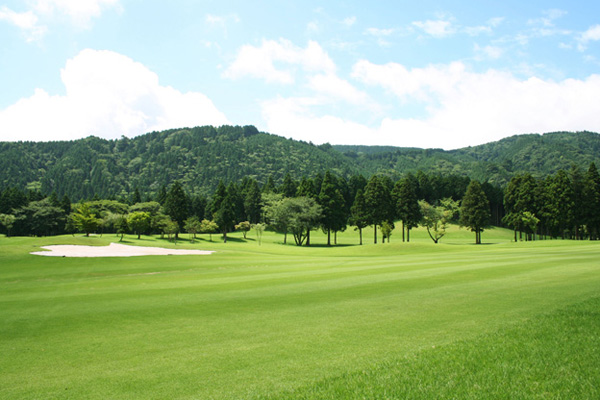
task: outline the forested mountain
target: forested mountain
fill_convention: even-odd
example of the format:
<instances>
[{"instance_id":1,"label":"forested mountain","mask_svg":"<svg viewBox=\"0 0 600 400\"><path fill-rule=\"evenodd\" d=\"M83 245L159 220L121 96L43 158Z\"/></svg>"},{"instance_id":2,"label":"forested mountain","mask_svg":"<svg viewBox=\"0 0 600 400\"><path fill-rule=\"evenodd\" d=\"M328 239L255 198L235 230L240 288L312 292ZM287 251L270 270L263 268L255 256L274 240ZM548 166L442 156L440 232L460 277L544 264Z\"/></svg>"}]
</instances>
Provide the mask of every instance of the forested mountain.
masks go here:
<instances>
[{"instance_id":1,"label":"forested mountain","mask_svg":"<svg viewBox=\"0 0 600 400\"><path fill-rule=\"evenodd\" d=\"M536 177L544 177L570 168L573 164L585 170L591 162L599 163L600 159L600 135L592 132L553 132L555 133L517 135L487 144L454 150L402 148L371 146L332 146L353 160L363 168L372 172L376 171L381 173L414 172L421 170L428 172L438 172L443 175L453 174L468 176L473 179L490 182L504 187L516 173L529 173Z\"/></svg>"},{"instance_id":2,"label":"forested mountain","mask_svg":"<svg viewBox=\"0 0 600 400\"><path fill-rule=\"evenodd\" d=\"M67 195L73 200L98 196L102 198L125 196L138 189L147 196L154 196L161 188L178 179L190 194L210 195L219 181L234 182L250 176L263 185L270 177L279 184L288 173L295 179L329 171L346 178L358 174L370 176L379 172L396 179L408 172L422 171L444 175L457 175L505 186L515 173L527 172L537 177L544 177L574 164L585 170L592 161L600 165L600 135L591 132L534 134L515 136L484 145L449 151L438 149L425 149L367 146L347 146L315 145L260 132L253 126L224 126L217 128L206 126L150 133L130 139L107 140L91 137L74 141L56 142L0 142L0 188L38 189L45 193L56 192L58 196Z\"/></svg>"},{"instance_id":3,"label":"forested mountain","mask_svg":"<svg viewBox=\"0 0 600 400\"><path fill-rule=\"evenodd\" d=\"M29 142L9 143L0 143L0 187L12 187L38 189L45 193L56 191L59 196L66 194L72 199L90 198L95 195L103 198L128 195L137 188L148 195L153 195L163 186L167 186L177 179L191 193L207 195L212 192L220 180L234 182L250 176L263 184L271 176L275 182L281 182L287 173L296 178L329 170L345 177L365 171L328 145L318 146L259 132L252 126L224 126L217 128L206 126L193 128L154 132L131 139L107 140L91 137L75 141L40 143Z\"/></svg>"}]
</instances>

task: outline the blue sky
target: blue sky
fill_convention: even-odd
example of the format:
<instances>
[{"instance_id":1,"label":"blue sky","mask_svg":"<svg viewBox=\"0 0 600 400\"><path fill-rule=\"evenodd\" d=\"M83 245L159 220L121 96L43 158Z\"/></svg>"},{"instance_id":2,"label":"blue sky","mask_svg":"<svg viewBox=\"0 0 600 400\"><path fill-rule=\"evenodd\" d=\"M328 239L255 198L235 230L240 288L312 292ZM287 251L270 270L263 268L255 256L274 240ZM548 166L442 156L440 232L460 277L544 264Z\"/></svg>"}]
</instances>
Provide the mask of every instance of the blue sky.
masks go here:
<instances>
[{"instance_id":1,"label":"blue sky","mask_svg":"<svg viewBox=\"0 0 600 400\"><path fill-rule=\"evenodd\" d=\"M334 1L322 2L240 1L44 0L0 1L0 141L73 139L94 135L106 138L133 137L150 131L199 125L253 124L263 131L316 143L391 145L449 149L484 143L517 134L583 130L600 131L600 3L588 1L429 1L409 2L387 1Z\"/></svg>"}]
</instances>

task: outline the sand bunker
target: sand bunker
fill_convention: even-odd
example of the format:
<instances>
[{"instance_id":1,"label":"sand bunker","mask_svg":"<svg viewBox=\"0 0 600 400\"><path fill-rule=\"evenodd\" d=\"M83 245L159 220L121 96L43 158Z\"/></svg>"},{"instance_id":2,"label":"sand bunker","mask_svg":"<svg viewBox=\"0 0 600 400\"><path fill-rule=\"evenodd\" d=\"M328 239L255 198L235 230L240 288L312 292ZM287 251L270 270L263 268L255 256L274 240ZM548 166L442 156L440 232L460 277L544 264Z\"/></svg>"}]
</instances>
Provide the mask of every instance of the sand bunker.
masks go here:
<instances>
[{"instance_id":1,"label":"sand bunker","mask_svg":"<svg viewBox=\"0 0 600 400\"><path fill-rule=\"evenodd\" d=\"M65 257L126 257L139 256L162 255L205 255L212 254L212 251L194 250L183 250L152 247L131 246L114 243L112 243L108 246L103 246L61 245L46 246L41 248L49 251L32 252L31 254L44 256Z\"/></svg>"}]
</instances>

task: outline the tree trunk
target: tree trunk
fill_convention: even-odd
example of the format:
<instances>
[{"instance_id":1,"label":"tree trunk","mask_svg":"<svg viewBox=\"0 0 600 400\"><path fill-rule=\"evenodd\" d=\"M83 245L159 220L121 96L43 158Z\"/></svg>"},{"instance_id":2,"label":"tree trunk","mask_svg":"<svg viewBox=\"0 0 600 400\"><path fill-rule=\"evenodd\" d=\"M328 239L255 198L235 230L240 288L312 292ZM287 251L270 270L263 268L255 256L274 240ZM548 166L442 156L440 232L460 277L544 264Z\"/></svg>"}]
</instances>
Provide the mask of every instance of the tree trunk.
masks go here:
<instances>
[{"instance_id":1,"label":"tree trunk","mask_svg":"<svg viewBox=\"0 0 600 400\"><path fill-rule=\"evenodd\" d=\"M331 230L329 229L327 229L327 246L331 246Z\"/></svg>"},{"instance_id":2,"label":"tree trunk","mask_svg":"<svg viewBox=\"0 0 600 400\"><path fill-rule=\"evenodd\" d=\"M410 242L410 228L408 228L406 229L407 233L407 242Z\"/></svg>"},{"instance_id":3,"label":"tree trunk","mask_svg":"<svg viewBox=\"0 0 600 400\"><path fill-rule=\"evenodd\" d=\"M362 228L358 228L359 232L360 243L358 244L363 245L362 234Z\"/></svg>"},{"instance_id":4,"label":"tree trunk","mask_svg":"<svg viewBox=\"0 0 600 400\"><path fill-rule=\"evenodd\" d=\"M306 246L310 246L310 228L307 229L306 242Z\"/></svg>"},{"instance_id":5,"label":"tree trunk","mask_svg":"<svg viewBox=\"0 0 600 400\"><path fill-rule=\"evenodd\" d=\"M402 242L405 242L405 230L404 221L402 221Z\"/></svg>"},{"instance_id":6,"label":"tree trunk","mask_svg":"<svg viewBox=\"0 0 600 400\"><path fill-rule=\"evenodd\" d=\"M377 224L374 224L374 244L377 244Z\"/></svg>"}]
</instances>

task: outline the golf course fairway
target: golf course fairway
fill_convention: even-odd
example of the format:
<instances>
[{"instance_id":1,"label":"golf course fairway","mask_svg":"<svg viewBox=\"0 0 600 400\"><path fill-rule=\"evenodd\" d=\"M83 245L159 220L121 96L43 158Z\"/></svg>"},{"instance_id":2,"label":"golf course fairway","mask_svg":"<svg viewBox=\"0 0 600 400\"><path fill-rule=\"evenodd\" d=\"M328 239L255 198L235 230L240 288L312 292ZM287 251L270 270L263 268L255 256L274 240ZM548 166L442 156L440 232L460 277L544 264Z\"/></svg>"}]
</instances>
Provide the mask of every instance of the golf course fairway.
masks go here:
<instances>
[{"instance_id":1,"label":"golf course fairway","mask_svg":"<svg viewBox=\"0 0 600 400\"><path fill-rule=\"evenodd\" d=\"M453 227L437 246L421 228L412 231L410 243L402 243L397 232L390 243L372 244L372 231L365 230L363 246L357 246L358 234L350 229L338 235L338 246L326 247L324 234L314 231L309 248L283 244L283 235L265 231L260 245L251 231L246 239L236 232L225 245L217 235L202 235L192 243L186 233L177 244L155 237L126 236L126 245L214 251L211 255L152 256L105 258L44 257L30 254L46 246L59 244L105 246L120 239L114 235L34 238L0 237L0 399L110 399L399 398L597 398L600 375L600 242L551 240L513 243L511 230L493 229L483 233L484 245L473 245L473 233Z\"/></svg>"}]
</instances>

